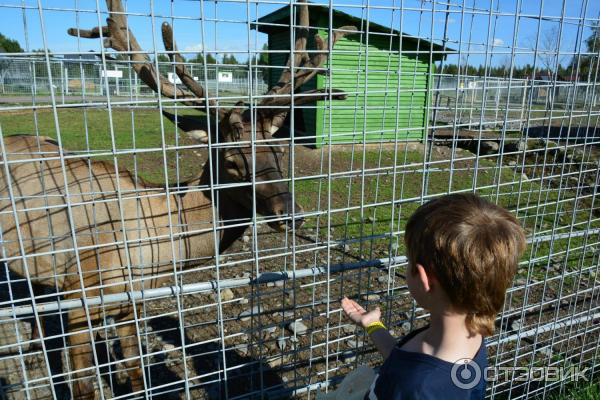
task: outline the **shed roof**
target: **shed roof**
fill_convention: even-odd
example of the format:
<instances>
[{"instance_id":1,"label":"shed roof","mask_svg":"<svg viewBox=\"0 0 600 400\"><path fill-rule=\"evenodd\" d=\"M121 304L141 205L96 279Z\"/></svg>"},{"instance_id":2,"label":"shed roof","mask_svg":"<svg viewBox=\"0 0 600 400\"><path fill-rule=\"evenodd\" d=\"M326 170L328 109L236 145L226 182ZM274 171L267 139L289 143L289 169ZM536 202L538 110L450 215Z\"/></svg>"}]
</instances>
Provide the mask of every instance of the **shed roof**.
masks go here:
<instances>
[{"instance_id":1,"label":"shed roof","mask_svg":"<svg viewBox=\"0 0 600 400\"><path fill-rule=\"evenodd\" d=\"M402 40L404 44L410 43L419 51L434 51L433 59L440 59L446 56L447 54L456 52L456 50L434 43L425 39L413 36L382 25L374 22L359 18L333 8L332 14L335 29L345 25L352 25L358 28L367 26L368 21L369 32L381 33L394 36L401 36ZM290 10L290 6L285 6L277 10L260 18L251 24L252 29L256 29L260 32L268 34L279 31L289 29ZM322 5L308 3L311 20L317 15L325 15L329 16L329 7Z\"/></svg>"}]
</instances>

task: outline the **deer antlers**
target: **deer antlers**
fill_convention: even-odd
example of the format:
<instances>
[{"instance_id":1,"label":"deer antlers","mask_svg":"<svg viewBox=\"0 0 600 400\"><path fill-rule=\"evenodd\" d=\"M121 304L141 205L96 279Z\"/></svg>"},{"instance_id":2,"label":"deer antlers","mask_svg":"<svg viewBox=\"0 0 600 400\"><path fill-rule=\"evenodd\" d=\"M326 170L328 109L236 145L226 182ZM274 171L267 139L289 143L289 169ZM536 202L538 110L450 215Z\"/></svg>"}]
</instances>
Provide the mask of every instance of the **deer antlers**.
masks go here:
<instances>
[{"instance_id":1,"label":"deer antlers","mask_svg":"<svg viewBox=\"0 0 600 400\"><path fill-rule=\"evenodd\" d=\"M326 61L329 53L329 43L321 38L319 34L315 34L314 38L318 52L309 57L306 48L309 31L309 14L307 5L303 4L299 9L298 15L299 25L296 32L296 38L294 56L289 58L286 67L282 73L277 84L268 91L265 98L260 104L264 109L263 114L268 114L271 120L271 133L275 132L283 125L289 110L273 109L269 111L267 107L288 106L292 104L291 98L295 90L314 77L317 73L322 72L321 68ZM330 94L333 100L343 100L347 97L344 92L336 89L331 89L331 93L325 89L317 89L300 93L301 97L294 99L294 105L301 105L329 98ZM338 40L357 31L355 26L343 26L333 34L332 48ZM292 76L294 76L294 81L292 86ZM305 0L301 0L304 4ZM292 71L298 69L293 73Z\"/></svg>"},{"instance_id":2,"label":"deer antlers","mask_svg":"<svg viewBox=\"0 0 600 400\"><path fill-rule=\"evenodd\" d=\"M312 79L319 71L327 59L328 55L328 42L323 40L318 33L314 35L317 52L313 54L312 57L307 54L306 49L309 27L309 21L308 6L304 3L299 10L299 28L297 29L294 56L289 58L286 67L282 73L278 83L268 91L267 96L272 95L278 95L291 94L293 91ZM264 99L260 104L264 106L281 105L288 105L292 102L286 97L272 97ZM332 48L338 40L347 35L356 31L356 27L352 26L344 26L334 33ZM320 90L315 90L302 93L303 94L323 94L318 98L324 98L330 94ZM341 91L335 91L334 99L345 99ZM294 83L292 89L292 69L298 69L294 76Z\"/></svg>"},{"instance_id":3,"label":"deer antlers","mask_svg":"<svg viewBox=\"0 0 600 400\"><path fill-rule=\"evenodd\" d=\"M107 0L109 15L106 26L85 30L74 28L68 30L69 35L84 38L104 38L104 47L127 53L132 63L132 67L141 80L153 90L164 96L197 108L216 117L220 121L227 119L236 132L241 132L240 124L250 123L250 118L246 114L240 103L230 110L219 108L214 100L206 101L206 91L189 73L185 67L184 60L178 52L171 26L166 22L162 24L162 37L165 48L169 53L169 58L175 65L175 72L187 90L170 83L155 67L148 56L144 53L132 32L128 29L127 18L121 0ZM294 51L280 77L279 82L268 91L259 105L258 112L265 128L271 134L275 132L283 125L296 90L319 73L323 72L322 68L328 57L329 43L321 38L318 34L314 35L317 51L309 56L306 50L309 28L309 14L307 4L302 4L298 10L299 21L297 31ZM294 97L294 104L301 105L324 99L346 99L345 93L339 90L316 89L300 93L298 97ZM334 33L331 47L343 37L356 31L354 26L344 26ZM206 123L197 119L198 126L191 129L198 139L206 135ZM186 126L190 129L190 118L186 118ZM181 126L182 130L191 131Z\"/></svg>"},{"instance_id":4,"label":"deer antlers","mask_svg":"<svg viewBox=\"0 0 600 400\"><path fill-rule=\"evenodd\" d=\"M190 91L177 87L169 82L164 76L156 71L155 67L150 61L148 55L144 53L133 33L128 28L126 15L121 0L107 0L107 5L110 15L107 19L107 26L97 27L90 30L84 30L73 28L68 29L69 35L85 38L104 38L104 48L111 48L119 52L127 52L132 63L132 67L141 80L153 90L160 93L164 96L173 99L195 99L191 101L184 101L184 103L201 108L208 112L215 112L214 103L209 102L209 107L205 106L204 98L205 94L204 89L189 74L179 54L169 53L171 60L176 62L176 72L181 80ZM162 35L165 48L169 51L177 51L174 43L172 29L168 23L164 23L162 27Z\"/></svg>"}]
</instances>

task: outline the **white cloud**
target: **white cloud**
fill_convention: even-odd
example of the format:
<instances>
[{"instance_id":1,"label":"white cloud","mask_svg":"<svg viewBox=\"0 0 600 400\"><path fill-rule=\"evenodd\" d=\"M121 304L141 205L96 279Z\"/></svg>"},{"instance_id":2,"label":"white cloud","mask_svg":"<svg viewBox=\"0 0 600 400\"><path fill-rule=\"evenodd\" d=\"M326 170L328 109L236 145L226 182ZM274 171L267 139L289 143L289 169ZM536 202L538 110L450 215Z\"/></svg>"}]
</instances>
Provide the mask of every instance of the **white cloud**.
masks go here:
<instances>
[{"instance_id":1,"label":"white cloud","mask_svg":"<svg viewBox=\"0 0 600 400\"><path fill-rule=\"evenodd\" d=\"M183 52L196 53L200 53L204 50L209 53L220 52L218 53L243 52L247 52L248 46L246 41L237 39L222 39L218 43L210 42L205 42L206 46L205 50L202 45L202 42L198 43L191 43L183 46ZM235 54L237 58L239 54ZM256 47L259 49L262 47Z\"/></svg>"},{"instance_id":2,"label":"white cloud","mask_svg":"<svg viewBox=\"0 0 600 400\"><path fill-rule=\"evenodd\" d=\"M196 53L201 52L203 48L201 43L199 43L195 44L187 45L183 50L183 51L188 52L192 52Z\"/></svg>"},{"instance_id":3,"label":"white cloud","mask_svg":"<svg viewBox=\"0 0 600 400\"><path fill-rule=\"evenodd\" d=\"M445 18L439 18L435 20L438 22L443 23L447 22ZM448 24L452 24L456 22L457 21L453 18L448 18Z\"/></svg>"},{"instance_id":4,"label":"white cloud","mask_svg":"<svg viewBox=\"0 0 600 400\"><path fill-rule=\"evenodd\" d=\"M493 41L493 46L501 46L505 43L504 42L502 39L498 38L494 38Z\"/></svg>"}]
</instances>

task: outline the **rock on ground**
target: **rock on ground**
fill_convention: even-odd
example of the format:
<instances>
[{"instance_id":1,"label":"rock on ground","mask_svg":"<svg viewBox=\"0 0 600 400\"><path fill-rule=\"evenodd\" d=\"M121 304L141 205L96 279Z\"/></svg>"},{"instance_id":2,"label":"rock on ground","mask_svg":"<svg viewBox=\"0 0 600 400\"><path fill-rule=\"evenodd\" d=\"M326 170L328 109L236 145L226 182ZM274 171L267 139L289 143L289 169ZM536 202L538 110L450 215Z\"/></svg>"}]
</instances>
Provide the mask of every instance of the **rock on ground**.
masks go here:
<instances>
[{"instance_id":1,"label":"rock on ground","mask_svg":"<svg viewBox=\"0 0 600 400\"><path fill-rule=\"evenodd\" d=\"M378 301L380 300L380 296L377 294L367 294L360 297L365 301Z\"/></svg>"},{"instance_id":2,"label":"rock on ground","mask_svg":"<svg viewBox=\"0 0 600 400\"><path fill-rule=\"evenodd\" d=\"M294 321L288 325L288 329L296 335L304 335L308 332L308 327L301 321Z\"/></svg>"},{"instance_id":3,"label":"rock on ground","mask_svg":"<svg viewBox=\"0 0 600 400\"><path fill-rule=\"evenodd\" d=\"M232 290L228 288L224 288L226 289L221 290L221 301L228 301L234 299L235 296Z\"/></svg>"}]
</instances>

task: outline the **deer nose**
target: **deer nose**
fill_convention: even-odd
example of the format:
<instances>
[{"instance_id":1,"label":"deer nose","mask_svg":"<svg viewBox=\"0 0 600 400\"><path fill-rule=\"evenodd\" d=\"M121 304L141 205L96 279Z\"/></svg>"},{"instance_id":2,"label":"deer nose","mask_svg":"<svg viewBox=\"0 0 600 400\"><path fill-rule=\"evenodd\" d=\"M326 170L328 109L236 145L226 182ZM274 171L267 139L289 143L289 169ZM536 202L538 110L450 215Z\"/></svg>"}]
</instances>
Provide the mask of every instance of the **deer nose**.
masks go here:
<instances>
[{"instance_id":1,"label":"deer nose","mask_svg":"<svg viewBox=\"0 0 600 400\"><path fill-rule=\"evenodd\" d=\"M297 228L301 227L305 221L303 215L304 211L302 207L297 204L291 204L291 198L288 204L285 211L280 215L284 215L290 218L285 219L285 224L290 228L294 227ZM291 210L293 208L294 212L292 213Z\"/></svg>"},{"instance_id":2,"label":"deer nose","mask_svg":"<svg viewBox=\"0 0 600 400\"><path fill-rule=\"evenodd\" d=\"M293 228L291 227L299 228L303 225L305 221L304 217L300 215L296 215L293 219L290 218L287 222L288 227ZM302 211L303 210L299 211L302 212ZM295 212L298 213L298 211Z\"/></svg>"},{"instance_id":3,"label":"deer nose","mask_svg":"<svg viewBox=\"0 0 600 400\"><path fill-rule=\"evenodd\" d=\"M305 220L303 216L304 211L301 206L292 202L291 195L288 195L279 208L278 206L275 211L275 215L279 217L286 217L279 220L278 229L281 230L285 230L287 226L287 228L299 228L304 224Z\"/></svg>"},{"instance_id":4,"label":"deer nose","mask_svg":"<svg viewBox=\"0 0 600 400\"><path fill-rule=\"evenodd\" d=\"M293 221L289 221L288 226L291 222L297 228L301 227L305 221L303 214L304 214L304 210L300 205L296 204L294 204L294 216Z\"/></svg>"}]
</instances>

